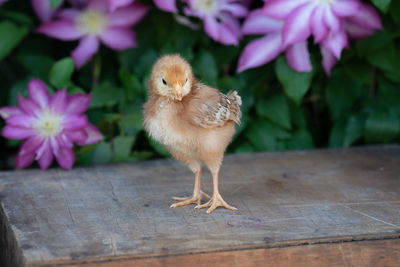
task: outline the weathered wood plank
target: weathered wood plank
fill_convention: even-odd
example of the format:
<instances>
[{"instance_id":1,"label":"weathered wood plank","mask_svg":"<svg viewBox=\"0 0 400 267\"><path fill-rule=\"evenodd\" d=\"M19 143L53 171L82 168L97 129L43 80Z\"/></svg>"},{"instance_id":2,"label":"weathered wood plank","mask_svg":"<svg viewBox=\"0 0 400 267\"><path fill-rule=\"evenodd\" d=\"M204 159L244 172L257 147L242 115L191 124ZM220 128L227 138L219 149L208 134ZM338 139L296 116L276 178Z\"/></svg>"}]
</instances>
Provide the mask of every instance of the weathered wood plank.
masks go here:
<instances>
[{"instance_id":1,"label":"weathered wood plank","mask_svg":"<svg viewBox=\"0 0 400 267\"><path fill-rule=\"evenodd\" d=\"M233 155L226 157L221 172L221 189L224 200L240 209L236 212L220 209L209 215L189 207L170 209L171 197L191 194L193 183L192 173L174 160L161 160L80 168L69 171L55 169L44 172L37 170L6 172L0 173L0 199L5 219L21 252L19 258L29 265L52 263L80 262L90 259L105 259L125 257L136 258L197 253L201 255L222 251L262 249L269 251L274 248L296 245L301 249L304 239L313 242L336 242L367 235L370 239L399 238L400 226L400 146L392 146L297 152L285 152ZM211 178L207 172L203 178L203 190L211 193Z\"/></svg>"}]
</instances>

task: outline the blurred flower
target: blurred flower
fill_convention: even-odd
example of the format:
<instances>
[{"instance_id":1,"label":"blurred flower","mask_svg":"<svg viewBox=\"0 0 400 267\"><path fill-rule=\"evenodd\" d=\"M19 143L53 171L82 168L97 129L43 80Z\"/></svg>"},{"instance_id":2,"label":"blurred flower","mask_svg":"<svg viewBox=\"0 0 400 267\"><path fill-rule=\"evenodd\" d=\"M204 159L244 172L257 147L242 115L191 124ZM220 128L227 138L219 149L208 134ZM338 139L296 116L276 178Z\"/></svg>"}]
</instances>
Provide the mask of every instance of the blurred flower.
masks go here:
<instances>
[{"instance_id":1,"label":"blurred flower","mask_svg":"<svg viewBox=\"0 0 400 267\"><path fill-rule=\"evenodd\" d=\"M115 11L118 8L132 4L135 1L133 0L108 0L109 3L109 7L111 11Z\"/></svg>"},{"instance_id":2,"label":"blurred flower","mask_svg":"<svg viewBox=\"0 0 400 267\"><path fill-rule=\"evenodd\" d=\"M66 169L71 169L74 163L75 159L73 148L73 143L80 145L94 144L104 138L97 128L88 122L87 118L83 113L88 109L91 96L80 93L68 96L65 89L57 91L51 97L46 86L43 82L37 79L32 79L28 85L28 100L19 95L18 99L18 106L4 107L0 109L0 116L6 120L6 126L2 129L2 134L5 138L12 139L25 139L19 150L16 159L16 164L18 168L24 168L28 166L36 159L42 169L47 169L50 165L55 157L60 166Z\"/></svg>"},{"instance_id":3,"label":"blurred flower","mask_svg":"<svg viewBox=\"0 0 400 267\"><path fill-rule=\"evenodd\" d=\"M256 9L246 20L243 29L243 34L268 34L264 38L251 42L245 49L239 60L238 71L262 65L272 60L282 52L286 50L286 57L290 66L297 71L308 71L312 69L307 48L307 39L312 35L315 43L320 45L323 58L322 64L325 72L329 75L333 67L340 58L343 49L349 47L349 38L360 39L374 34L375 30L382 28L379 15L372 7L364 4L358 0L268 0L261 11Z\"/></svg>"},{"instance_id":4,"label":"blurred flower","mask_svg":"<svg viewBox=\"0 0 400 267\"><path fill-rule=\"evenodd\" d=\"M6 2L7 1L9 0L0 0L0 6Z\"/></svg>"},{"instance_id":5,"label":"blurred flower","mask_svg":"<svg viewBox=\"0 0 400 267\"><path fill-rule=\"evenodd\" d=\"M240 25L238 19L246 16L249 10L243 5L242 1L236 0L184 0L189 6L184 8L184 13L189 16L193 16L198 17L203 20L205 32L214 40L226 45L237 45L241 36Z\"/></svg>"},{"instance_id":6,"label":"blurred flower","mask_svg":"<svg viewBox=\"0 0 400 267\"><path fill-rule=\"evenodd\" d=\"M56 8L52 8L50 2L51 1L37 0L31 0L31 4L35 13L42 22L46 22L51 20L54 16L57 10L63 5L64 1L60 1Z\"/></svg>"},{"instance_id":7,"label":"blurred flower","mask_svg":"<svg viewBox=\"0 0 400 267\"><path fill-rule=\"evenodd\" d=\"M136 41L134 32L129 28L136 24L144 17L148 10L146 6L138 3L134 3L126 7L117 9L114 11L109 11L108 0L91 0L85 9L81 10L72 8L61 10L58 16L58 20L44 23L38 28L38 32L42 33L51 37L66 41L81 39L79 45L71 54L76 66L80 69L98 50L100 41L112 49L117 50L122 50L136 46Z\"/></svg>"},{"instance_id":8,"label":"blurred flower","mask_svg":"<svg viewBox=\"0 0 400 267\"><path fill-rule=\"evenodd\" d=\"M306 41L299 42L295 44L285 47L282 42L282 35L283 21L270 18L261 11L261 9L256 9L250 13L243 24L242 31L245 34L267 34L265 37L252 41L245 47L243 52L239 59L238 66L238 72L263 65L273 60L282 52L286 51L286 58L290 66L297 71L301 72L310 71L313 69L309 58L309 54Z\"/></svg>"}]
</instances>

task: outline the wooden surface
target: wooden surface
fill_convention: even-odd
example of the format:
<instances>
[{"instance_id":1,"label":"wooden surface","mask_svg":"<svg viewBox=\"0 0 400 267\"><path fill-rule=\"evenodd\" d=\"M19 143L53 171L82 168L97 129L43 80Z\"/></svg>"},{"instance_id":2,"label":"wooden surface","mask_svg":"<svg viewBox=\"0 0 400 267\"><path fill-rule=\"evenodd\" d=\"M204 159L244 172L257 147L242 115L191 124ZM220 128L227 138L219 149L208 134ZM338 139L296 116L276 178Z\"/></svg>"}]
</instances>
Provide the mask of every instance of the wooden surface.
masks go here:
<instances>
[{"instance_id":1,"label":"wooden surface","mask_svg":"<svg viewBox=\"0 0 400 267\"><path fill-rule=\"evenodd\" d=\"M400 146L391 146L298 152L285 152L233 155L226 156L221 172L220 190L225 200L238 208L237 213L220 208L208 216L204 210L194 210L192 206L169 210L172 196L190 195L192 191L193 177L189 170L172 159L79 168L69 171L54 169L46 171L31 170L0 173L0 247L0 259L4 265L16 266L57 265L62 266L84 264L96 266L130 266L134 263L142 266L185 265L210 266L215 263L243 266L268 262L272 265L322 266L333 262L339 266L348 265L395 266L400 260ZM203 190L211 194L211 178L208 172L203 172Z\"/></svg>"}]
</instances>

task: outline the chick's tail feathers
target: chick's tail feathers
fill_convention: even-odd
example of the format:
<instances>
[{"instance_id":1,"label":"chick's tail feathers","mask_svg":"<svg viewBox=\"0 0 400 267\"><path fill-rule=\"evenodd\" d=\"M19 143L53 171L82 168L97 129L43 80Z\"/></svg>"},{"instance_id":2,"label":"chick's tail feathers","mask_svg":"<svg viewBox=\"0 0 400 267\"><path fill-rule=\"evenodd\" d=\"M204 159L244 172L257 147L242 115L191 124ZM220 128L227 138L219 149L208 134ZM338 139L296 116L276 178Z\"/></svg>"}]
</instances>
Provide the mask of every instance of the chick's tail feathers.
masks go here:
<instances>
[{"instance_id":1,"label":"chick's tail feathers","mask_svg":"<svg viewBox=\"0 0 400 267\"><path fill-rule=\"evenodd\" d=\"M229 101L228 102L230 113L230 119L237 123L239 126L241 123L241 112L240 107L242 104L242 100L240 96L238 95L237 91L230 91L226 96Z\"/></svg>"}]
</instances>

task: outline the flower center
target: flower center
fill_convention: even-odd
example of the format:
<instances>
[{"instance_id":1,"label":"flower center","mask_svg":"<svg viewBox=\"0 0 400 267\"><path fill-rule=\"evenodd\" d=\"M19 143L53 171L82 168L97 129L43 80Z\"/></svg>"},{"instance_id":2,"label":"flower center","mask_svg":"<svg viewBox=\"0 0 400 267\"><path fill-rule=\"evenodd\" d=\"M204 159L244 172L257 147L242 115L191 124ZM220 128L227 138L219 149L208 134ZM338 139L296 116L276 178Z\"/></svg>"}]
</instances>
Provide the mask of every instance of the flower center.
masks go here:
<instances>
[{"instance_id":1,"label":"flower center","mask_svg":"<svg viewBox=\"0 0 400 267\"><path fill-rule=\"evenodd\" d=\"M58 135L62 130L63 129L62 127L63 119L62 115L56 114L47 109L45 111L44 109L42 114L39 118L37 122L35 127L41 136L46 137L54 137Z\"/></svg>"},{"instance_id":2,"label":"flower center","mask_svg":"<svg viewBox=\"0 0 400 267\"><path fill-rule=\"evenodd\" d=\"M207 15L215 15L218 13L219 9L219 4L217 0L195 0L193 4L193 9L197 10Z\"/></svg>"},{"instance_id":3,"label":"flower center","mask_svg":"<svg viewBox=\"0 0 400 267\"><path fill-rule=\"evenodd\" d=\"M93 36L97 35L103 32L106 27L108 26L109 20L107 16L105 14L98 10L92 9L87 9L81 13L77 19L77 24L79 29L85 33Z\"/></svg>"}]
</instances>

